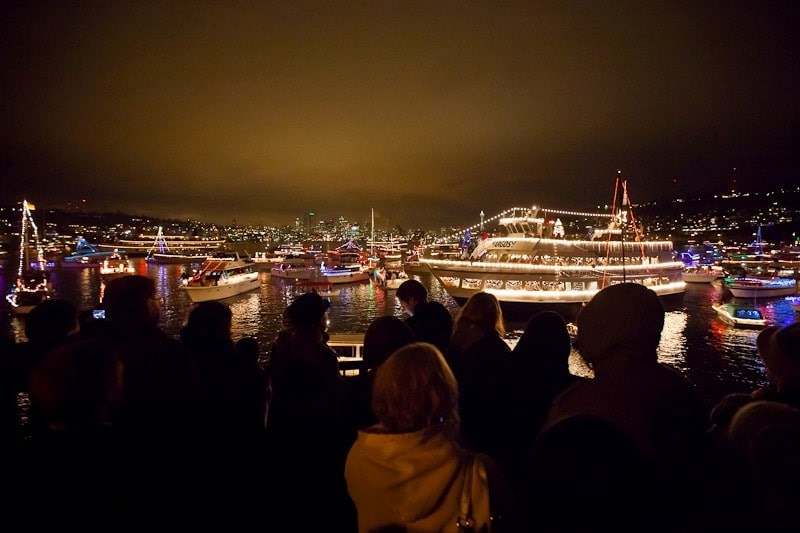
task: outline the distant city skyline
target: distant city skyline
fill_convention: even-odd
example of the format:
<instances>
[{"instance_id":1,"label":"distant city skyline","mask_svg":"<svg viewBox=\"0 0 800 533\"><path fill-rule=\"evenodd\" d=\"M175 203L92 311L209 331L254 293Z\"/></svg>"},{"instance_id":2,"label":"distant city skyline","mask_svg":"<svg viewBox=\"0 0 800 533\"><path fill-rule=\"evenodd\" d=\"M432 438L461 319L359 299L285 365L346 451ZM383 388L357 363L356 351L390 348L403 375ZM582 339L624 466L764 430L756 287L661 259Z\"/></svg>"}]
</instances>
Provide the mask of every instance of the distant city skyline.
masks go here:
<instances>
[{"instance_id":1,"label":"distant city skyline","mask_svg":"<svg viewBox=\"0 0 800 533\"><path fill-rule=\"evenodd\" d=\"M15 2L0 6L0 203L11 204L24 198L41 205L62 205L83 197L94 210L216 222L282 224L312 210L324 218L368 219L372 208L390 225L436 227L461 224L515 205L546 205L562 209L610 202L618 169L629 182L632 201L638 202L736 187L746 189L796 183L800 159L800 68L797 32L799 9L793 1L675 2L621 0L609 2L402 2L330 3L309 1L241 3L144 1L87 3Z\"/></svg>"},{"instance_id":2,"label":"distant city skyline","mask_svg":"<svg viewBox=\"0 0 800 533\"><path fill-rule=\"evenodd\" d=\"M62 205L48 205L29 203L34 210L34 219L47 218L36 213L49 212L73 213L92 217L102 215L119 216L133 220L146 218L149 224L171 222L182 224L193 223L206 227L217 226L221 229L225 227L267 227L275 229L287 228L308 233L320 225L338 225L343 221L348 224L361 226L361 232L370 230L370 217L348 219L341 214L314 212L311 216L306 212L271 224L262 221L242 222L235 219L227 221L217 221L199 218L181 218L166 214L153 214L99 210L82 199ZM800 184L772 187L767 185L763 188L736 189L728 188L703 193L683 194L662 197L653 202L633 202L636 211L650 213L673 209L681 209L683 205L689 206L694 204L729 199L737 199L741 206L747 209L756 209L757 204L772 205L777 200L782 209L800 213ZM376 214L375 230L380 233L390 233L399 228L406 232L423 231L435 231L479 226L482 213L488 226L502 211L488 213L482 212L466 213L462 220L434 227L417 224L404 226L389 218L383 218ZM5 205L0 204L0 220L7 219L14 226L22 200ZM589 212L600 213L611 207L608 203L593 205L588 204L577 207ZM9 218L8 208L14 209L15 213ZM509 207L527 208L532 206L517 205ZM750 197L757 203L750 206ZM539 205L550 210L551 205Z\"/></svg>"}]
</instances>

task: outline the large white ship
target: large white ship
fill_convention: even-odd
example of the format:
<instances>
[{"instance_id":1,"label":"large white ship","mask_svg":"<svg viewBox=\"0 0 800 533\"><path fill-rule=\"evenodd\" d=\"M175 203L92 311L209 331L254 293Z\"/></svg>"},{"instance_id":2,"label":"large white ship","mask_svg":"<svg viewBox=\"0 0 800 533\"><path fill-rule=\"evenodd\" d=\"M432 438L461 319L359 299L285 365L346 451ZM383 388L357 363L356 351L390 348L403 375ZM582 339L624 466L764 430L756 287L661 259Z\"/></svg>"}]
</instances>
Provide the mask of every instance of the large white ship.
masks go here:
<instances>
[{"instance_id":1,"label":"large white ship","mask_svg":"<svg viewBox=\"0 0 800 533\"><path fill-rule=\"evenodd\" d=\"M684 294L685 288L682 273L683 263L673 259L673 245L671 241L643 240L640 229L627 221L626 201L621 209L611 208L615 215L558 211L534 207L509 209L498 217L498 236L482 236L472 251L461 259L444 259L420 258L451 296L461 303L477 292L482 291L494 294L505 307L535 304L543 306L568 305L578 309L603 288L614 283L631 282L643 284L662 297ZM610 221L606 227L589 230L585 239L567 237L562 219L570 216L583 220L598 216Z\"/></svg>"}]
</instances>

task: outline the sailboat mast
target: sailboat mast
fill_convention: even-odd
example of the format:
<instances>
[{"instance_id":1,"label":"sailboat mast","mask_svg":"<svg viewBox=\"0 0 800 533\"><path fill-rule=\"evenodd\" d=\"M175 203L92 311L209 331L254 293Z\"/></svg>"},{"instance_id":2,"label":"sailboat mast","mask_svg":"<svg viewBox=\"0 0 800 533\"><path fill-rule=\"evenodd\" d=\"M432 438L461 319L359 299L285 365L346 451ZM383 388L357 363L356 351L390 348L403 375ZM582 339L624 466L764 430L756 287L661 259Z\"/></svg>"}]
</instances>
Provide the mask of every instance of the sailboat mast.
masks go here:
<instances>
[{"instance_id":1,"label":"sailboat mast","mask_svg":"<svg viewBox=\"0 0 800 533\"><path fill-rule=\"evenodd\" d=\"M374 208L371 208L371 249L370 253L373 258L375 256L374 251L374 242L375 237L374 226Z\"/></svg>"},{"instance_id":2,"label":"sailboat mast","mask_svg":"<svg viewBox=\"0 0 800 533\"><path fill-rule=\"evenodd\" d=\"M18 272L18 276L22 276L23 272L31 267L30 252L29 246L32 233L35 244L37 257L36 258L37 268L44 271L46 264L43 248L39 240L38 229L33 219L31 211L34 207L25 200L23 200L20 234L20 258Z\"/></svg>"}]
</instances>

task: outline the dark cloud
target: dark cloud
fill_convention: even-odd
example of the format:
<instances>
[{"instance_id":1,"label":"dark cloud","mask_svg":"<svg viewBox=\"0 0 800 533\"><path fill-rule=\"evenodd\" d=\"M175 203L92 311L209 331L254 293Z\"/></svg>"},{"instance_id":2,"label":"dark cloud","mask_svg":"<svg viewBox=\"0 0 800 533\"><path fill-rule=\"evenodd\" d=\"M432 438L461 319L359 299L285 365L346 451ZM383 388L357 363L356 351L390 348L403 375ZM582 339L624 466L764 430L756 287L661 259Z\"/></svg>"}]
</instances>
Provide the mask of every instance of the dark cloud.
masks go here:
<instances>
[{"instance_id":1,"label":"dark cloud","mask_svg":"<svg viewBox=\"0 0 800 533\"><path fill-rule=\"evenodd\" d=\"M642 201L669 193L714 190L729 186L735 173L738 187L797 181L799 51L794 33L798 20L794 2L536 2L353 2L147 2L4 3L0 25L2 88L0 143L3 200L10 203L24 196L46 206L86 197L95 208L160 215L177 214L215 221L287 223L311 209L323 218L367 219L372 206L403 227L466 223L513 205L543 204L565 208L604 203L611 195L617 168L630 178L633 199Z\"/></svg>"}]
</instances>

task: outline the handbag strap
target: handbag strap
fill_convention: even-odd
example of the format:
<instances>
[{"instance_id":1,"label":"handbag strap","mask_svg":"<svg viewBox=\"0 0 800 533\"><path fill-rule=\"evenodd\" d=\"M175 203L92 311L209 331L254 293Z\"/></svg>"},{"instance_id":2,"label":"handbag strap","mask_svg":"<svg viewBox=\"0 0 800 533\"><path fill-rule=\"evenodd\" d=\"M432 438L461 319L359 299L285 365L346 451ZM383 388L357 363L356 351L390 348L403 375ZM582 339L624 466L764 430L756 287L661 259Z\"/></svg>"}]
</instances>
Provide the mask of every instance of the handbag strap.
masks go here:
<instances>
[{"instance_id":1,"label":"handbag strap","mask_svg":"<svg viewBox=\"0 0 800 533\"><path fill-rule=\"evenodd\" d=\"M466 461L466 469L464 477L464 483L462 489L460 503L459 514L457 521L458 531L465 532L473 531L474 525L474 520L472 516L472 504L471 500L472 478L475 460L475 456L469 455Z\"/></svg>"}]
</instances>

